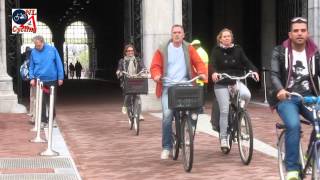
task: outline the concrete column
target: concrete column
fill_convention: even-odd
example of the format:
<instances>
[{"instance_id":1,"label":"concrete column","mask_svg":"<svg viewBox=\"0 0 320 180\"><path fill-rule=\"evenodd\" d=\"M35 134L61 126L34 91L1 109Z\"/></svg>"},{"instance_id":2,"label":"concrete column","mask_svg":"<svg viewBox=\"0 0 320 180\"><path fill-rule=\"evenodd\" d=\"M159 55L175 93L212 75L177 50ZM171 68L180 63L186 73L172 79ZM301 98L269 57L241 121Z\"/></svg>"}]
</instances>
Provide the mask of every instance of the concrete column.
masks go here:
<instances>
[{"instance_id":1,"label":"concrete column","mask_svg":"<svg viewBox=\"0 0 320 180\"><path fill-rule=\"evenodd\" d=\"M267 68L269 64L271 57L271 55L273 48L276 44L276 5L274 0L261 0L261 12L262 10L261 17L261 53L262 67L263 67Z\"/></svg>"},{"instance_id":2,"label":"concrete column","mask_svg":"<svg viewBox=\"0 0 320 180\"><path fill-rule=\"evenodd\" d=\"M170 33L172 25L177 24L182 24L182 0L143 0L142 4L143 28L143 52L144 62L147 68L150 68L151 61L154 53L161 43L163 43L170 39ZM142 108L144 111L155 110L161 110L161 104L160 99L157 99L155 95L155 83L151 80L149 80L149 94L146 96L142 96Z\"/></svg>"},{"instance_id":3,"label":"concrete column","mask_svg":"<svg viewBox=\"0 0 320 180\"><path fill-rule=\"evenodd\" d=\"M312 39L314 40L318 47L320 47L320 17L320 4L319 0L308 0L308 25L310 34Z\"/></svg>"},{"instance_id":4,"label":"concrete column","mask_svg":"<svg viewBox=\"0 0 320 180\"><path fill-rule=\"evenodd\" d=\"M14 94L13 89L12 78L7 74L7 70L6 63L7 65L6 50L6 33L5 4L5 0L0 0L0 113L21 113L26 112L26 108L23 106L18 104L18 102L16 94Z\"/></svg>"}]
</instances>

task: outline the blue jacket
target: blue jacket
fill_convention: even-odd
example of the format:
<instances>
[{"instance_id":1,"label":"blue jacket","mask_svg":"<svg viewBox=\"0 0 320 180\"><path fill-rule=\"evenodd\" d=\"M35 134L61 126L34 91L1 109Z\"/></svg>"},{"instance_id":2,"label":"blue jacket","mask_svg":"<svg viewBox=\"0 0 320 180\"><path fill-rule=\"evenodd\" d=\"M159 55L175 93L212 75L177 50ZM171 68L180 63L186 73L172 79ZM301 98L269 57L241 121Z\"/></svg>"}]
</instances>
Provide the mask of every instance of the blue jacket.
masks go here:
<instances>
[{"instance_id":1,"label":"blue jacket","mask_svg":"<svg viewBox=\"0 0 320 180\"><path fill-rule=\"evenodd\" d=\"M45 81L50 81L63 80L64 78L64 71L62 62L60 57L56 48L47 44L45 44L42 50L38 50L34 48L31 53L30 58L29 73L30 79L35 79L39 78L42 81L47 82Z\"/></svg>"}]
</instances>

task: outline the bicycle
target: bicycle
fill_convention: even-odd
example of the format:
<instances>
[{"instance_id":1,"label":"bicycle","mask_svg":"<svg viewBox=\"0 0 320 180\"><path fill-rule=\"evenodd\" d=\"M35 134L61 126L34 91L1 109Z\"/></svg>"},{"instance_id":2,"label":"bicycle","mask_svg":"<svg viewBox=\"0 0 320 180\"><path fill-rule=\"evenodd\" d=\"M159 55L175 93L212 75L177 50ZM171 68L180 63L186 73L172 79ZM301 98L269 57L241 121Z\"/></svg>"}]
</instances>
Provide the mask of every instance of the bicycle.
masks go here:
<instances>
[{"instance_id":1,"label":"bicycle","mask_svg":"<svg viewBox=\"0 0 320 180\"><path fill-rule=\"evenodd\" d=\"M299 94L295 92L289 93L289 99L293 96L297 97L301 100L303 105L311 112L312 110L314 122L310 122L303 119L300 120L301 123L312 126L313 128L310 138L307 151L304 153L301 143L301 141L299 145L299 157L301 165L300 178L302 179L311 174L313 180L320 180L320 132L319 128L320 122L320 96L316 97L312 96L308 96L304 97ZM285 164L285 133L286 129L285 125L280 123L276 123L276 128L278 139L277 145L278 155L278 164L279 172L281 180L285 180L286 171ZM303 134L302 130L300 133ZM279 133L278 131L282 131Z\"/></svg>"},{"instance_id":2,"label":"bicycle","mask_svg":"<svg viewBox=\"0 0 320 180\"><path fill-rule=\"evenodd\" d=\"M245 80L246 78L250 77L256 80L253 75L253 72L250 72L240 77L228 75L229 74L223 73L219 74L221 80L226 78L237 81L236 82L235 86L228 86L230 98L229 112L228 123L228 127L227 132L229 136L229 142L230 148L221 151L226 154L227 154L231 151L232 143L233 142L238 144L240 156L243 164L248 165L251 161L253 153L253 133L251 121L250 117L244 105L244 101L240 99L240 93L238 88L241 80Z\"/></svg>"},{"instance_id":3,"label":"bicycle","mask_svg":"<svg viewBox=\"0 0 320 180\"><path fill-rule=\"evenodd\" d=\"M194 143L194 139L196 128L197 121L198 117L198 109L204 105L203 96L203 91L202 87L196 86L192 86L191 83L200 77L198 76L188 81L184 81L178 82L173 81L168 78L162 78L163 80L167 80L170 84L174 85L168 88L168 102L169 108L173 110L174 116L172 120L172 137L173 143L172 154L173 161L178 159L180 148L182 151L182 159L185 172L190 172L192 168L193 162Z\"/></svg>"},{"instance_id":4,"label":"bicycle","mask_svg":"<svg viewBox=\"0 0 320 180\"><path fill-rule=\"evenodd\" d=\"M124 76L124 92L126 96L127 100L126 99L127 112L129 124L129 129L132 130L134 126L135 134L139 136L140 126L141 102L140 95L141 94L148 94L148 72L145 68L138 73L134 75L131 75L124 71L120 72L125 75Z\"/></svg>"}]
</instances>

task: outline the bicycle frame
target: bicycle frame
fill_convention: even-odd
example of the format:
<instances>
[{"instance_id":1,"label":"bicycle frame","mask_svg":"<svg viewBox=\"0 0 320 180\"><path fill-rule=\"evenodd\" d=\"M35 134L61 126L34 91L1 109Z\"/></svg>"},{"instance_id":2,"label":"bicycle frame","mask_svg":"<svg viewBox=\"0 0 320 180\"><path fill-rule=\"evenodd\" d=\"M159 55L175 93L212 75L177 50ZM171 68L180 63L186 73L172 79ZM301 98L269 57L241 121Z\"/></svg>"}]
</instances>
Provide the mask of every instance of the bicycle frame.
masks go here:
<instances>
[{"instance_id":1,"label":"bicycle frame","mask_svg":"<svg viewBox=\"0 0 320 180\"><path fill-rule=\"evenodd\" d=\"M292 95L300 98L303 104L308 110L312 112L313 116L313 121L311 122L303 120L300 121L301 123L313 126L313 130L311 134L309 142L307 151L306 152L306 157L307 159L305 163L302 150L300 143L300 160L302 167L300 175L301 178L305 178L305 176L309 173L310 167L314 168L313 163L317 163L316 169L312 169L315 170L320 171L319 166L320 168L320 155L318 151L320 147L320 129L319 131L320 123L319 109L320 105L319 103L320 97L303 97L299 94L294 92L289 94L289 99ZM276 126L277 130L279 129L283 129L281 133L281 134L285 133L286 130L284 125L277 123ZM281 136L278 135L278 141L277 145L279 150L280 143L279 145L279 143ZM313 176L315 172L312 172ZM280 158L282 157L277 157ZM279 172L282 173L284 172Z\"/></svg>"}]
</instances>

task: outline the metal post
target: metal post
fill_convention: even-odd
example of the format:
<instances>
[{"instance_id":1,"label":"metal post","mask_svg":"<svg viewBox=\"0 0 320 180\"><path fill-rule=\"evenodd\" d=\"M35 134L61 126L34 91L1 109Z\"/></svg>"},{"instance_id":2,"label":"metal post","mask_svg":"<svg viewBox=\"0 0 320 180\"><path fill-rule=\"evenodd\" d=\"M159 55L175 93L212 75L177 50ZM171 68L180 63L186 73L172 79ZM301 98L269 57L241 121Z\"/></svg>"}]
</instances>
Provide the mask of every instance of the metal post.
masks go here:
<instances>
[{"instance_id":1,"label":"metal post","mask_svg":"<svg viewBox=\"0 0 320 180\"><path fill-rule=\"evenodd\" d=\"M266 85L266 71L263 67L263 79L264 93L264 103L268 104L266 103L268 103L267 100L267 94L266 90L267 92Z\"/></svg>"},{"instance_id":2,"label":"metal post","mask_svg":"<svg viewBox=\"0 0 320 180\"><path fill-rule=\"evenodd\" d=\"M34 125L34 128L30 130L33 131L37 131L37 130L39 119L41 119L41 116L40 118L38 117L39 103L40 86L40 81L38 78L36 81L36 85L35 90L36 96L35 103L31 104L30 102L30 106L34 105L36 107L33 107L33 114L32 119L33 117L35 121Z\"/></svg>"},{"instance_id":3,"label":"metal post","mask_svg":"<svg viewBox=\"0 0 320 180\"><path fill-rule=\"evenodd\" d=\"M45 152L40 153L40 155L45 156L55 156L59 155L59 153L52 150L52 136L53 122L54 106L54 95L55 97L54 88L56 87L52 86L50 88L50 100L49 115L49 119L48 136L48 143L47 150L43 151Z\"/></svg>"},{"instance_id":4,"label":"metal post","mask_svg":"<svg viewBox=\"0 0 320 180\"><path fill-rule=\"evenodd\" d=\"M40 143L41 142L47 142L41 138L41 133L40 135L41 129L41 124L42 108L43 92L42 90L43 86L43 82L40 82L39 93L38 107L37 110L38 111L37 114L37 134L35 138L29 141L34 142Z\"/></svg>"}]
</instances>

